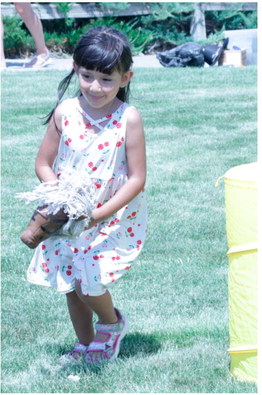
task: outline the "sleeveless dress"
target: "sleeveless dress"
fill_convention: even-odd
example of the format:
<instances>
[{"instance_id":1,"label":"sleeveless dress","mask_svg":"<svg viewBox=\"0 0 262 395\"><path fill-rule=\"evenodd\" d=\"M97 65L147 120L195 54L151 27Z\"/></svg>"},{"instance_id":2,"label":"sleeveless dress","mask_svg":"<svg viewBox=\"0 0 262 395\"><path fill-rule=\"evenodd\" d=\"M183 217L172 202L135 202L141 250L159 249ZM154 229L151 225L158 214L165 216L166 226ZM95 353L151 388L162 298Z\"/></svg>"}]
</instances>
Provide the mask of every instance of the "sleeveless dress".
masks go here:
<instances>
[{"instance_id":1,"label":"sleeveless dress","mask_svg":"<svg viewBox=\"0 0 262 395\"><path fill-rule=\"evenodd\" d=\"M125 206L108 219L83 232L77 239L51 237L38 245L27 271L27 280L34 284L50 286L56 288L59 293L67 293L75 290L75 281L78 280L81 284L82 293L92 296L96 296L104 294L107 288L117 280L131 268L131 263L139 254L144 244L146 235L147 217L147 210L145 193L143 189L129 204ZM132 107L123 102L116 111L100 120L95 121L86 114L79 105L78 98L64 100L62 107L62 133L54 168L57 178L65 165L78 170L86 169L95 186L95 198L98 208L107 201L128 181L128 171L125 148L127 115ZM85 130L94 124L99 130L94 134ZM109 120L104 128L99 124Z\"/></svg>"}]
</instances>

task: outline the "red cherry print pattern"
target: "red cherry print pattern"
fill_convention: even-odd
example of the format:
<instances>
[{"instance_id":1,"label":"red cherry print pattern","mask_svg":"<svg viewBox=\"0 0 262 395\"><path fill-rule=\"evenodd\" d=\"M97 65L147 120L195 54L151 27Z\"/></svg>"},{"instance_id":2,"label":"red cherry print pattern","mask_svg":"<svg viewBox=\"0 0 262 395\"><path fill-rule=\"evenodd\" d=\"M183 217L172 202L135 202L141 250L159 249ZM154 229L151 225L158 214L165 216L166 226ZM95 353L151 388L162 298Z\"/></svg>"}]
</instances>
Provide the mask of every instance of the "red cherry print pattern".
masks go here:
<instances>
[{"instance_id":1,"label":"red cherry print pattern","mask_svg":"<svg viewBox=\"0 0 262 395\"><path fill-rule=\"evenodd\" d=\"M117 256L113 256L112 259L114 262L116 260L120 260L120 256L118 254Z\"/></svg>"},{"instance_id":2,"label":"red cherry print pattern","mask_svg":"<svg viewBox=\"0 0 262 395\"><path fill-rule=\"evenodd\" d=\"M116 125L117 128L121 128L122 124L115 120L113 121L113 125Z\"/></svg>"},{"instance_id":3,"label":"red cherry print pattern","mask_svg":"<svg viewBox=\"0 0 262 395\"><path fill-rule=\"evenodd\" d=\"M47 268L47 263L45 262L43 262L42 265L43 268L46 273L50 272L49 271L48 266Z\"/></svg>"},{"instance_id":4,"label":"red cherry print pattern","mask_svg":"<svg viewBox=\"0 0 262 395\"><path fill-rule=\"evenodd\" d=\"M94 171L98 170L97 169L97 167L93 166L93 162L89 162L88 164L88 168L89 167Z\"/></svg>"},{"instance_id":5,"label":"red cherry print pattern","mask_svg":"<svg viewBox=\"0 0 262 395\"><path fill-rule=\"evenodd\" d=\"M103 144L99 144L98 147L99 150L103 150L104 149L104 145Z\"/></svg>"},{"instance_id":6,"label":"red cherry print pattern","mask_svg":"<svg viewBox=\"0 0 262 395\"><path fill-rule=\"evenodd\" d=\"M109 224L109 226L113 226L114 225L120 221L117 217L116 219L111 221Z\"/></svg>"},{"instance_id":7,"label":"red cherry print pattern","mask_svg":"<svg viewBox=\"0 0 262 395\"><path fill-rule=\"evenodd\" d=\"M72 141L71 137L70 139L69 137L65 142L65 143L68 147L69 145Z\"/></svg>"},{"instance_id":8,"label":"red cherry print pattern","mask_svg":"<svg viewBox=\"0 0 262 395\"><path fill-rule=\"evenodd\" d=\"M132 226L131 228L130 226L127 230L130 236L130 237L134 237L135 235L133 232Z\"/></svg>"},{"instance_id":9,"label":"red cherry print pattern","mask_svg":"<svg viewBox=\"0 0 262 395\"><path fill-rule=\"evenodd\" d=\"M134 219L136 217L137 213L138 212L133 212L132 214L127 217L127 219Z\"/></svg>"}]
</instances>

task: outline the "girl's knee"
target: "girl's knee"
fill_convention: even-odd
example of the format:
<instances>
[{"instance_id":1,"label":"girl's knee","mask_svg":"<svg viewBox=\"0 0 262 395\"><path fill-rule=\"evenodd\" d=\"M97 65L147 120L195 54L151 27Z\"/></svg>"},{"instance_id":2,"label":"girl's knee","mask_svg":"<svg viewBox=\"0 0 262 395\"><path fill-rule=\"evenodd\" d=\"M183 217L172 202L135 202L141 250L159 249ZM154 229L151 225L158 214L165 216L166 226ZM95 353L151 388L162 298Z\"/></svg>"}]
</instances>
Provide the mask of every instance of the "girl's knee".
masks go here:
<instances>
[{"instance_id":1,"label":"girl's knee","mask_svg":"<svg viewBox=\"0 0 262 395\"><path fill-rule=\"evenodd\" d=\"M73 292L66 293L66 299L69 301L73 301L78 299L79 298L76 292L77 291L71 291Z\"/></svg>"},{"instance_id":2,"label":"girl's knee","mask_svg":"<svg viewBox=\"0 0 262 395\"><path fill-rule=\"evenodd\" d=\"M82 301L86 303L87 299L86 295L84 295L82 291L80 282L77 280L76 279L75 288L75 292L78 298Z\"/></svg>"}]
</instances>

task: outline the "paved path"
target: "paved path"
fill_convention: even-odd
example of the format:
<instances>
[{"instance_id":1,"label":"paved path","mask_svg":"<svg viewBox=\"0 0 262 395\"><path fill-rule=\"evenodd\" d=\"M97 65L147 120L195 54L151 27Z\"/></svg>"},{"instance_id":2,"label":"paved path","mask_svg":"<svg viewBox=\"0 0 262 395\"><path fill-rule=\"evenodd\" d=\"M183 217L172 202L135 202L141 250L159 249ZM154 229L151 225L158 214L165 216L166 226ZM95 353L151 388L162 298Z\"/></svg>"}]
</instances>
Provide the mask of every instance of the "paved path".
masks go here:
<instances>
[{"instance_id":1,"label":"paved path","mask_svg":"<svg viewBox=\"0 0 262 395\"><path fill-rule=\"evenodd\" d=\"M146 67L151 67L155 68L158 67L162 67L157 59L155 55L141 55L137 56L134 56L133 60L134 60L133 68ZM72 58L56 59L58 58L50 58L49 62L45 67L41 68L46 70L50 69L59 70L71 70L72 66ZM7 59L6 61L7 67L4 71L25 71L23 72L39 70L34 68L28 69L23 67L24 62L28 60L25 59Z\"/></svg>"}]
</instances>

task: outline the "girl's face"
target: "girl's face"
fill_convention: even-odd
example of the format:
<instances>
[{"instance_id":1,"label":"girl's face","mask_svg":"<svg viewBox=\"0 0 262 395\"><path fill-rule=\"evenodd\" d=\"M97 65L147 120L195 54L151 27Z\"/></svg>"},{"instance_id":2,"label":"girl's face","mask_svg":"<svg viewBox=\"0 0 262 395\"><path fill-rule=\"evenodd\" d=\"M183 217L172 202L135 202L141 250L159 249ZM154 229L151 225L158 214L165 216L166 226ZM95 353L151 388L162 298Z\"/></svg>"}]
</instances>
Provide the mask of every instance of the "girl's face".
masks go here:
<instances>
[{"instance_id":1,"label":"girl's face","mask_svg":"<svg viewBox=\"0 0 262 395\"><path fill-rule=\"evenodd\" d=\"M79 80L80 88L81 92L87 103L91 108L100 110L104 108L106 109L114 100L120 88L125 87L132 78L133 72L129 71L123 74L115 70L112 74L106 74L99 72L95 70L88 70L83 67L79 67L74 63L74 68L77 74Z\"/></svg>"}]
</instances>

